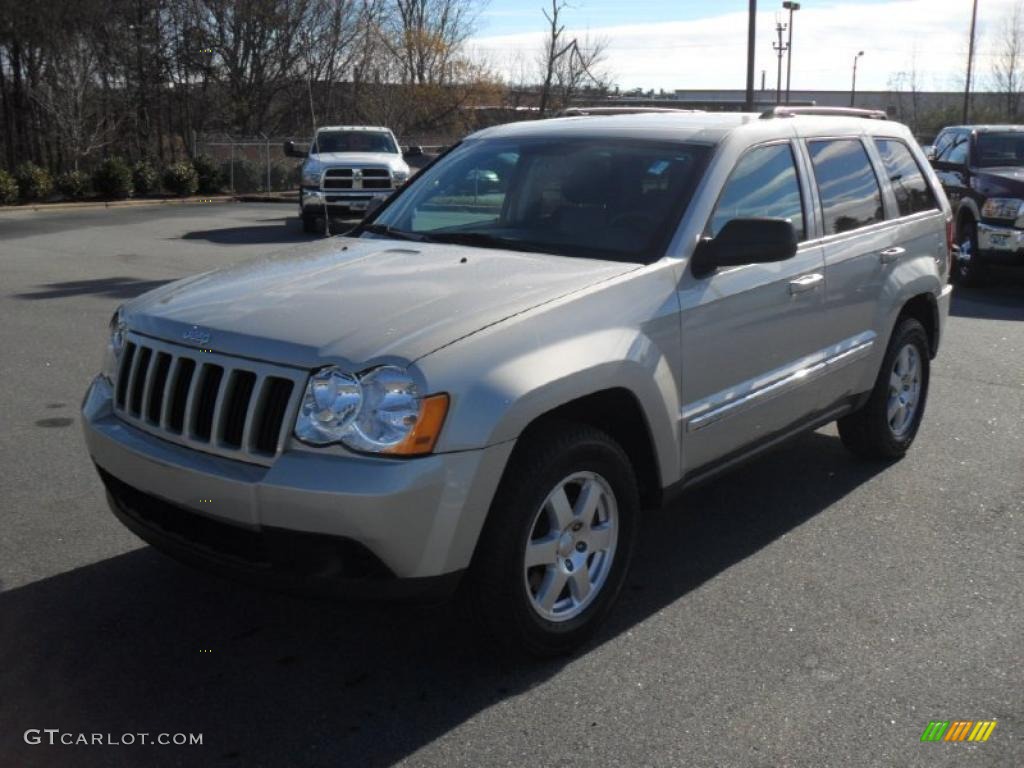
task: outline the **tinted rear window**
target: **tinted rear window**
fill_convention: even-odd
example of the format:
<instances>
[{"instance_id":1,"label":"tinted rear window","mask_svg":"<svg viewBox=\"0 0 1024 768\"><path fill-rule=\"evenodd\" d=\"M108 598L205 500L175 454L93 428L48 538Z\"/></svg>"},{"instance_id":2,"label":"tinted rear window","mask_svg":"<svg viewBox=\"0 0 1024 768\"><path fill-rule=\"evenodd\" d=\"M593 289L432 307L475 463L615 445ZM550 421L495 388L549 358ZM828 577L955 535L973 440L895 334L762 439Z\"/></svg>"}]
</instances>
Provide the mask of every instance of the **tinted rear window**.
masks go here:
<instances>
[{"instance_id":1,"label":"tinted rear window","mask_svg":"<svg viewBox=\"0 0 1024 768\"><path fill-rule=\"evenodd\" d=\"M876 139L876 144L897 201L900 215L904 216L919 212L939 208L934 195L921 169L908 148L903 142L893 139Z\"/></svg>"},{"instance_id":2,"label":"tinted rear window","mask_svg":"<svg viewBox=\"0 0 1024 768\"><path fill-rule=\"evenodd\" d=\"M858 139L837 139L808 141L808 145L821 200L826 235L846 232L884 219L881 192L867 153Z\"/></svg>"}]
</instances>

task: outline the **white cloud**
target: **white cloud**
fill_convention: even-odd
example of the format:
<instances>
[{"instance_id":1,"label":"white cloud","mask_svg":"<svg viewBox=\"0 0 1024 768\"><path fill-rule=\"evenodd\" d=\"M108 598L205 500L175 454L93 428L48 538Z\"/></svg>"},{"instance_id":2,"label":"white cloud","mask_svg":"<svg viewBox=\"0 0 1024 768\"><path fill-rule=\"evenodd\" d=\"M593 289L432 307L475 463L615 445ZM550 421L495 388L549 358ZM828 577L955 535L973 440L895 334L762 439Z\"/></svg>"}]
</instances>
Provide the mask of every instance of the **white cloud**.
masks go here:
<instances>
[{"instance_id":1,"label":"white cloud","mask_svg":"<svg viewBox=\"0 0 1024 768\"><path fill-rule=\"evenodd\" d=\"M916 49L916 64L922 88L951 89L963 81L971 3L967 0L896 0L881 4L837 3L827 7L813 7L809 1L795 16L792 87L796 89L842 89L849 88L852 59L857 50L866 51L858 66L858 90L885 89L892 74L909 68ZM697 20L575 29L571 34L608 38L610 42L607 68L621 88L743 88L745 84L747 17L744 12L718 15ZM544 37L543 20L538 11L537 33L475 37L470 44L500 68L513 60L518 50L522 59L532 63ZM988 84L995 40L1001 20L1017 0L985 0L979 10L980 43L976 60L976 87L983 88ZM756 78L759 84L762 69L767 71L768 88L775 87L776 60L772 47L776 15L775 9L758 12Z\"/></svg>"}]
</instances>

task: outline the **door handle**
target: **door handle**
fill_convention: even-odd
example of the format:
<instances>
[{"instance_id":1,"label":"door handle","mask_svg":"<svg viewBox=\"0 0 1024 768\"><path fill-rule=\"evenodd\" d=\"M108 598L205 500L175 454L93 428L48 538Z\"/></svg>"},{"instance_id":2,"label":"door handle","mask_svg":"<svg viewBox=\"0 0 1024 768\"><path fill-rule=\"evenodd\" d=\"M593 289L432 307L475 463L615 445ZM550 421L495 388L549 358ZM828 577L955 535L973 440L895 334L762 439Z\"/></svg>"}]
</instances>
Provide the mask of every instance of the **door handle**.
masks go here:
<instances>
[{"instance_id":1,"label":"door handle","mask_svg":"<svg viewBox=\"0 0 1024 768\"><path fill-rule=\"evenodd\" d=\"M801 276L793 280L789 281L789 292L794 295L813 290L824 281L824 276L819 273L814 273Z\"/></svg>"},{"instance_id":2,"label":"door handle","mask_svg":"<svg viewBox=\"0 0 1024 768\"><path fill-rule=\"evenodd\" d=\"M906 252L905 248L897 246L883 250L879 254L881 263L886 264L894 261Z\"/></svg>"}]
</instances>

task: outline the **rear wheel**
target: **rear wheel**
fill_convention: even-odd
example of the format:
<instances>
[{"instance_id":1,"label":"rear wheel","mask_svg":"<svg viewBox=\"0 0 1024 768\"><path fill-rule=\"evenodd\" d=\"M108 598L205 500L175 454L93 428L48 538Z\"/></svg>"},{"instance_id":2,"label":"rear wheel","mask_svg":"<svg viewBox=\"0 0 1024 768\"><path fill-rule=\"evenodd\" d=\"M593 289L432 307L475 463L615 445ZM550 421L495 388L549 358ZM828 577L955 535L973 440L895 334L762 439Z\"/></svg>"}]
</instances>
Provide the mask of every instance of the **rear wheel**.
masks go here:
<instances>
[{"instance_id":1,"label":"rear wheel","mask_svg":"<svg viewBox=\"0 0 1024 768\"><path fill-rule=\"evenodd\" d=\"M605 433L584 425L561 422L522 438L497 492L469 574L473 610L504 649L539 656L553 656L572 652L594 633L614 603L627 574L635 543L640 504L634 471L623 449Z\"/></svg>"},{"instance_id":2,"label":"rear wheel","mask_svg":"<svg viewBox=\"0 0 1024 768\"><path fill-rule=\"evenodd\" d=\"M907 317L899 323L892 336L875 385L867 402L860 410L838 420L838 428L843 444L853 452L866 458L890 460L902 457L912 444L923 416L929 383L929 346L927 333L919 321Z\"/></svg>"},{"instance_id":3,"label":"rear wheel","mask_svg":"<svg viewBox=\"0 0 1024 768\"><path fill-rule=\"evenodd\" d=\"M319 233L321 229L319 225L319 220L315 217L304 215L301 218L303 232L309 234Z\"/></svg>"}]
</instances>

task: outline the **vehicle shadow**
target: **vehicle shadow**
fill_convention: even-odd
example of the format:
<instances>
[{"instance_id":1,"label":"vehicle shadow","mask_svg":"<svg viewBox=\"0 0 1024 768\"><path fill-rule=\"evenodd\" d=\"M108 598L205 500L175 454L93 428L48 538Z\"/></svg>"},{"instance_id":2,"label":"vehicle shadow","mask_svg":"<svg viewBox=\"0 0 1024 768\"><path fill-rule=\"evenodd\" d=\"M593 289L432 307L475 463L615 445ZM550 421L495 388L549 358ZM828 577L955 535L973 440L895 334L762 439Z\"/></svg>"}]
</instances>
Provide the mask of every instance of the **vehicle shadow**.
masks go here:
<instances>
[{"instance_id":1,"label":"vehicle shadow","mask_svg":"<svg viewBox=\"0 0 1024 768\"><path fill-rule=\"evenodd\" d=\"M189 570L146 547L0 594L0 648L5 659L0 714L7 734L0 743L0 765L46 764L73 751L76 766L189 764L389 766L413 753L483 711L558 675L566 661L516 661L501 657L472 631L472 619L457 602L439 606L351 605L266 594ZM608 642L821 512L885 467L852 460L833 436L813 432L720 480L684 494L670 507L648 515L632 575L620 603L596 644ZM23 732L30 728L57 728L70 733L203 733L202 747L72 747L23 744ZM800 483L793 483L792 467L801 467Z\"/></svg>"},{"instance_id":2,"label":"vehicle shadow","mask_svg":"<svg viewBox=\"0 0 1024 768\"><path fill-rule=\"evenodd\" d=\"M14 294L15 298L31 300L54 299L85 295L93 295L121 299L129 299L166 284L172 280L144 280L131 277L121 276L83 280L78 280L43 284L37 291Z\"/></svg>"},{"instance_id":3,"label":"vehicle shadow","mask_svg":"<svg viewBox=\"0 0 1024 768\"><path fill-rule=\"evenodd\" d=\"M274 223L192 231L180 236L185 240L201 240L221 245L278 244L315 241L323 238L324 234L307 233L303 232L300 220L296 217L278 219ZM358 220L332 220L331 235L344 234L358 224Z\"/></svg>"},{"instance_id":4,"label":"vehicle shadow","mask_svg":"<svg viewBox=\"0 0 1024 768\"><path fill-rule=\"evenodd\" d=\"M977 288L958 286L953 291L951 302L950 314L954 316L982 319L1011 320L1024 320L1024 280L998 280Z\"/></svg>"}]
</instances>

